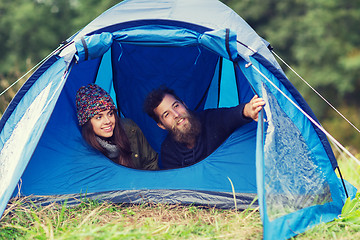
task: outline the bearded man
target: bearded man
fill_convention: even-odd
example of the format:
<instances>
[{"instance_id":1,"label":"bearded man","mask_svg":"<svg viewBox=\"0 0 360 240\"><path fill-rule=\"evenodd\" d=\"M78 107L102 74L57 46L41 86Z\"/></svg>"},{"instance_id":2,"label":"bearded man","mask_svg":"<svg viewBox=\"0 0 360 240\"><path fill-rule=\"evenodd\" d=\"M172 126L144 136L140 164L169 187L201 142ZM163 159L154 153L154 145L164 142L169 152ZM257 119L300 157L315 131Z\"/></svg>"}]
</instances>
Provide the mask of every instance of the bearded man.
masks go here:
<instances>
[{"instance_id":1,"label":"bearded man","mask_svg":"<svg viewBox=\"0 0 360 240\"><path fill-rule=\"evenodd\" d=\"M188 166L196 163L207 157L227 139L237 128L254 120L257 121L259 112L265 104L264 100L255 95L249 103L240 103L237 107L227 108L208 109L198 113L194 113L188 109L184 102L177 96L173 90L165 87L161 87L150 92L146 98L144 104L144 109L146 113L156 121L159 127L168 131L168 135L163 142L161 146L161 158L162 164L165 169L170 169Z\"/></svg>"}]
</instances>

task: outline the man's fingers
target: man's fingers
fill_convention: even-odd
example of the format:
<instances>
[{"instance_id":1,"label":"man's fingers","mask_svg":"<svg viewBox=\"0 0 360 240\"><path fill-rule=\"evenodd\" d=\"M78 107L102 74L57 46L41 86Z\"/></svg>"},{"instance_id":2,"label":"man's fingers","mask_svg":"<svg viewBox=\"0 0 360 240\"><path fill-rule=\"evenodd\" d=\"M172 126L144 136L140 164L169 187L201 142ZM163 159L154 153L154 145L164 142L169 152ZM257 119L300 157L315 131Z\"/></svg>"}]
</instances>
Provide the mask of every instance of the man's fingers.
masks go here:
<instances>
[{"instance_id":1,"label":"man's fingers","mask_svg":"<svg viewBox=\"0 0 360 240\"><path fill-rule=\"evenodd\" d=\"M260 97L259 99L255 99L257 100L253 102L252 105L253 109L256 110L259 108L261 109L265 104L264 99L263 101Z\"/></svg>"},{"instance_id":2,"label":"man's fingers","mask_svg":"<svg viewBox=\"0 0 360 240\"><path fill-rule=\"evenodd\" d=\"M256 121L258 121L258 114L261 110L265 104L265 101L261 98L259 98L256 94L251 100L245 107L248 110L244 110L245 116L249 117Z\"/></svg>"}]
</instances>

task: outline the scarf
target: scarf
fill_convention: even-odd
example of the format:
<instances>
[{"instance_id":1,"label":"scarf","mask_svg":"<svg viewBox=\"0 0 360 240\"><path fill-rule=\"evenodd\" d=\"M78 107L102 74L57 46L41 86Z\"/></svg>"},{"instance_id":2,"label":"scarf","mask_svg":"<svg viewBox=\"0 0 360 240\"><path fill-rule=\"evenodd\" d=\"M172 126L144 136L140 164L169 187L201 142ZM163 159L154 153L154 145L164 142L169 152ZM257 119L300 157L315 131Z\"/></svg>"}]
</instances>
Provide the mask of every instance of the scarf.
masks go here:
<instances>
[{"instance_id":1,"label":"scarf","mask_svg":"<svg viewBox=\"0 0 360 240\"><path fill-rule=\"evenodd\" d=\"M117 157L118 159L120 153L120 149L115 145L110 142L105 140L101 138L96 136L96 139L98 142L106 151L105 155L109 158L113 160L117 160Z\"/></svg>"}]
</instances>

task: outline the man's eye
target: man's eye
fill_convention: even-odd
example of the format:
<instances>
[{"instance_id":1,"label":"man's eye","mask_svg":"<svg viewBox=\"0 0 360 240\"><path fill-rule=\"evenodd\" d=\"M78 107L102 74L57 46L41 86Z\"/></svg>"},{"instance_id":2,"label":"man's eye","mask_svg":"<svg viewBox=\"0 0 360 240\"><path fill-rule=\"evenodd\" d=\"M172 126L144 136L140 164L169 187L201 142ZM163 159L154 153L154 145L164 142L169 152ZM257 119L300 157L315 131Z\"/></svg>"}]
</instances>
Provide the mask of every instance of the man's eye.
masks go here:
<instances>
[{"instance_id":1,"label":"man's eye","mask_svg":"<svg viewBox=\"0 0 360 240\"><path fill-rule=\"evenodd\" d=\"M169 115L169 113L166 113L162 116L165 118L167 118Z\"/></svg>"},{"instance_id":2,"label":"man's eye","mask_svg":"<svg viewBox=\"0 0 360 240\"><path fill-rule=\"evenodd\" d=\"M178 102L177 104L174 105L174 108L180 107L179 106Z\"/></svg>"}]
</instances>

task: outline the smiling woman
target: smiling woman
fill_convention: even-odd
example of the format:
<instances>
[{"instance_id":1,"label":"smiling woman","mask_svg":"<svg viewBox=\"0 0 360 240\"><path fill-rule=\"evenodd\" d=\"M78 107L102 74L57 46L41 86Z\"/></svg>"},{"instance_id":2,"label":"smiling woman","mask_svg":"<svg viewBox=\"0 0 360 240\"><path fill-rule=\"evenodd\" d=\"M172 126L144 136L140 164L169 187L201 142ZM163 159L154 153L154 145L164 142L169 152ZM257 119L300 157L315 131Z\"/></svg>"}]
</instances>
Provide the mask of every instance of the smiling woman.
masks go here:
<instances>
[{"instance_id":1,"label":"smiling woman","mask_svg":"<svg viewBox=\"0 0 360 240\"><path fill-rule=\"evenodd\" d=\"M98 150L114 162L125 166L140 169L156 170L158 167L157 163L158 159L158 154L151 148L139 127L131 119L122 119L121 121L116 112L116 106L108 93L96 84L90 84L80 88L76 95L76 99L77 115L79 124L82 128L82 134L87 143L94 148Z\"/></svg>"},{"instance_id":2,"label":"smiling woman","mask_svg":"<svg viewBox=\"0 0 360 240\"><path fill-rule=\"evenodd\" d=\"M97 136L105 138L109 138L113 136L115 121L114 110L107 110L101 112L97 114L93 117L90 120L94 132Z\"/></svg>"}]
</instances>

